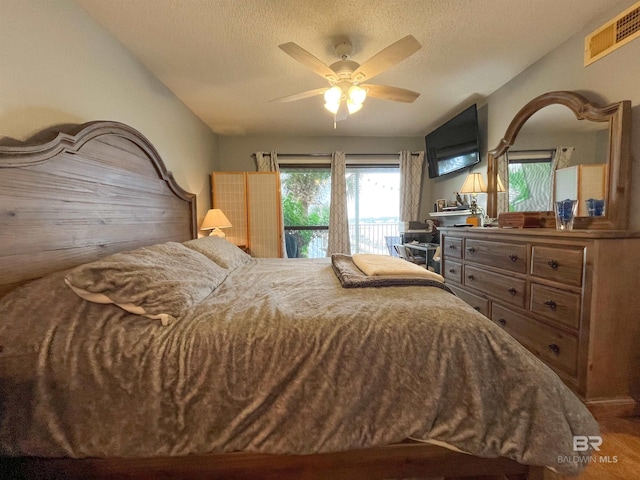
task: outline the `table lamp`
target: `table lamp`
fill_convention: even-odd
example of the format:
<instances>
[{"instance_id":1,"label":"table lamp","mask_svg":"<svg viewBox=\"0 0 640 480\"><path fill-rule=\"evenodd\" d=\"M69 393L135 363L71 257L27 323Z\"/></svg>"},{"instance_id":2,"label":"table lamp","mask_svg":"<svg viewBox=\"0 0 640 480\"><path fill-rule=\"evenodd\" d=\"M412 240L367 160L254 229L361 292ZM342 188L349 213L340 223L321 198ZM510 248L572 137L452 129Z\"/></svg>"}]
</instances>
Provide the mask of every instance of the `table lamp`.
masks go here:
<instances>
[{"instance_id":1,"label":"table lamp","mask_svg":"<svg viewBox=\"0 0 640 480\"><path fill-rule=\"evenodd\" d=\"M231 223L220 209L209 209L200 228L202 230L211 230L209 236L217 236L222 238L226 237L225 236L224 232L220 229L232 227Z\"/></svg>"},{"instance_id":2,"label":"table lamp","mask_svg":"<svg viewBox=\"0 0 640 480\"><path fill-rule=\"evenodd\" d=\"M480 173L470 173L465 180L465 181L459 192L459 193L464 194L471 194L471 202L470 209L472 214L475 215L481 213L480 209L477 204L477 200L476 195L479 193L486 193L487 189L486 185Z\"/></svg>"}]
</instances>

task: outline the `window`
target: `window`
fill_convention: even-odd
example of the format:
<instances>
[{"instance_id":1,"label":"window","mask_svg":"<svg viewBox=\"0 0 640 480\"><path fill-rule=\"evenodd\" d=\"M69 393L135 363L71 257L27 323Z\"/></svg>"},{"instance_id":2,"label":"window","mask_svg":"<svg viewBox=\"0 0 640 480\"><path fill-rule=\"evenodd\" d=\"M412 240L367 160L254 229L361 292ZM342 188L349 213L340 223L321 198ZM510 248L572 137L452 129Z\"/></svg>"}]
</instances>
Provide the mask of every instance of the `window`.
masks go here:
<instances>
[{"instance_id":1,"label":"window","mask_svg":"<svg viewBox=\"0 0 640 480\"><path fill-rule=\"evenodd\" d=\"M326 255L328 234L331 182L331 173L329 165L313 167L281 166L280 171L286 248L288 258L320 258Z\"/></svg>"},{"instance_id":2,"label":"window","mask_svg":"<svg viewBox=\"0 0 640 480\"><path fill-rule=\"evenodd\" d=\"M551 203L551 168L552 160L555 150L534 150L530 151L516 151L508 152L509 211L513 212L520 211L541 211L548 210Z\"/></svg>"},{"instance_id":3,"label":"window","mask_svg":"<svg viewBox=\"0 0 640 480\"><path fill-rule=\"evenodd\" d=\"M347 183L348 209L351 251L357 253L390 254L385 237L399 237L400 181L400 174L398 165L391 166L348 166L346 176Z\"/></svg>"},{"instance_id":4,"label":"window","mask_svg":"<svg viewBox=\"0 0 640 480\"><path fill-rule=\"evenodd\" d=\"M372 165L355 165L348 165L346 174L350 239L352 253L371 253L386 254L390 253L385 237L399 237L399 191L400 181L399 166L382 164ZM325 257L327 248L331 190L331 173L329 164L311 166L307 165L280 164L280 168L286 248L288 257L320 258Z\"/></svg>"}]
</instances>

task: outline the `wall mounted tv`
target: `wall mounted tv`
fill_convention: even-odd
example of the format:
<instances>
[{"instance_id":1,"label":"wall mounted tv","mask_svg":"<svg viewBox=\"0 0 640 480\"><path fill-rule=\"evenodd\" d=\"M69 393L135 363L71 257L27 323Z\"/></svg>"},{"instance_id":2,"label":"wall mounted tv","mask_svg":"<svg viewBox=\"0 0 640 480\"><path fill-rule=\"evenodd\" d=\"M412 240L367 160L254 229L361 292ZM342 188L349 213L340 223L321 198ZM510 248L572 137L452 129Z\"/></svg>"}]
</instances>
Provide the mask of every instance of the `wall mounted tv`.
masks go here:
<instances>
[{"instance_id":1,"label":"wall mounted tv","mask_svg":"<svg viewBox=\"0 0 640 480\"><path fill-rule=\"evenodd\" d=\"M429 177L434 178L463 169L480 162L479 145L479 134L476 103L430 133L425 138Z\"/></svg>"}]
</instances>

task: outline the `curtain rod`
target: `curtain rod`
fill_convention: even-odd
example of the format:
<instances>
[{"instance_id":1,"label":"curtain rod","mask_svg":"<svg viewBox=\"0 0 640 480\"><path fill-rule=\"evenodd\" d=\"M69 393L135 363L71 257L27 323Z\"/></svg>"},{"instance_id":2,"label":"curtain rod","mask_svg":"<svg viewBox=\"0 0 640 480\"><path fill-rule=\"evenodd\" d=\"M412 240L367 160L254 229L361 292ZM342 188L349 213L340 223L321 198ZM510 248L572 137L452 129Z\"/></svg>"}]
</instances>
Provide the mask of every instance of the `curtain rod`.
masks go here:
<instances>
[{"instance_id":1,"label":"curtain rod","mask_svg":"<svg viewBox=\"0 0 640 480\"><path fill-rule=\"evenodd\" d=\"M333 153L302 153L298 154L292 153L277 153L277 157L331 157ZM345 153L346 156L367 156L371 157L384 156L399 156L400 152L394 153ZM416 155L420 152L411 152L412 155Z\"/></svg>"}]
</instances>

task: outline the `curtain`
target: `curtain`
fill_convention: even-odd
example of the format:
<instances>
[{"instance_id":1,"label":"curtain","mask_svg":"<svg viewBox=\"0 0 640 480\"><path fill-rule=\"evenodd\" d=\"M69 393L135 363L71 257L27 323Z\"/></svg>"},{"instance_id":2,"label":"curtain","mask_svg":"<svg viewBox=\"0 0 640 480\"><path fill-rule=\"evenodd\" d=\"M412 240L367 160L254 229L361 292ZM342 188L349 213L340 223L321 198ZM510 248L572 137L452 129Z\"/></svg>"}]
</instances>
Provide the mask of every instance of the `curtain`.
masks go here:
<instances>
[{"instance_id":1,"label":"curtain","mask_svg":"<svg viewBox=\"0 0 640 480\"><path fill-rule=\"evenodd\" d=\"M504 212L509 212L509 179L508 158L508 154L505 154L500 157L496 159L497 168L497 172L504 186L507 193L505 194L497 194L497 214Z\"/></svg>"},{"instance_id":2,"label":"curtain","mask_svg":"<svg viewBox=\"0 0 640 480\"><path fill-rule=\"evenodd\" d=\"M331 167L331 197L327 257L335 253L351 254L350 244L347 205L346 170L346 156L344 152L337 151L332 154Z\"/></svg>"},{"instance_id":3,"label":"curtain","mask_svg":"<svg viewBox=\"0 0 640 480\"><path fill-rule=\"evenodd\" d=\"M424 151L413 154L408 151L401 151L400 156L400 220L406 222L418 220L420 195L421 191L423 163L424 163Z\"/></svg>"},{"instance_id":4,"label":"curtain","mask_svg":"<svg viewBox=\"0 0 640 480\"><path fill-rule=\"evenodd\" d=\"M568 147L558 146L553 157L551 167L551 193L550 195L551 203L548 210L554 211L555 187L555 176L556 170L560 169L565 168L569 166L569 162L575 147Z\"/></svg>"},{"instance_id":5,"label":"curtain","mask_svg":"<svg viewBox=\"0 0 640 480\"><path fill-rule=\"evenodd\" d=\"M257 170L259 172L275 172L279 171L279 168L277 160L277 152L256 152L254 155L256 160Z\"/></svg>"},{"instance_id":6,"label":"curtain","mask_svg":"<svg viewBox=\"0 0 640 480\"><path fill-rule=\"evenodd\" d=\"M279 165L277 159L277 153L275 152L257 152L253 154L256 160L257 172L279 172ZM287 258L286 241L286 232L283 230L281 234L282 243L281 248L283 258ZM280 204L280 213L279 211L281 225L284 227L284 217L282 208L282 204Z\"/></svg>"}]
</instances>

